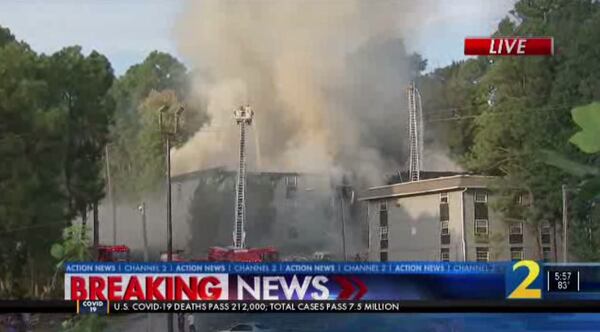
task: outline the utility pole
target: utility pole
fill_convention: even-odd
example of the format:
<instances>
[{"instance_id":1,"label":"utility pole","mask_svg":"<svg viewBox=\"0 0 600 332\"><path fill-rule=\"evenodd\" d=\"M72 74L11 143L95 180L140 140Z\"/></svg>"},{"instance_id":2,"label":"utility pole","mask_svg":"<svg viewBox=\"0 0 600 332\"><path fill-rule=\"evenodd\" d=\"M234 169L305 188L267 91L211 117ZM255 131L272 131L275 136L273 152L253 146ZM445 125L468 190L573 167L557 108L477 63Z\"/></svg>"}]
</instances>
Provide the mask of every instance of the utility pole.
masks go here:
<instances>
[{"instance_id":1,"label":"utility pole","mask_svg":"<svg viewBox=\"0 0 600 332\"><path fill-rule=\"evenodd\" d=\"M165 136L166 146L166 172L167 194L167 257L168 263L172 261L173 248L172 247L172 208L171 199L172 195L171 180L171 160L170 156L171 142L171 138L175 136L177 133L179 125L179 118L184 109L181 105L173 115L169 114L170 118L167 124L164 122L163 116L169 108L165 105L159 109L159 126L161 133ZM173 313L168 313L168 331L173 332Z\"/></svg>"},{"instance_id":2,"label":"utility pole","mask_svg":"<svg viewBox=\"0 0 600 332\"><path fill-rule=\"evenodd\" d=\"M109 154L108 143L105 147L106 174L107 180L109 199L111 203L112 215L112 228L113 234L112 238L113 242L113 246L117 244L117 234L116 207L113 188L112 183L110 169Z\"/></svg>"},{"instance_id":3,"label":"utility pole","mask_svg":"<svg viewBox=\"0 0 600 332\"><path fill-rule=\"evenodd\" d=\"M563 240L563 262L567 263L568 259L568 224L567 197L567 188L564 183L562 186L562 206Z\"/></svg>"},{"instance_id":4,"label":"utility pole","mask_svg":"<svg viewBox=\"0 0 600 332\"><path fill-rule=\"evenodd\" d=\"M342 240L342 249L343 257L344 261L347 261L346 239L345 224L345 215L344 198L345 186L342 186L340 192L340 206L341 220Z\"/></svg>"},{"instance_id":5,"label":"utility pole","mask_svg":"<svg viewBox=\"0 0 600 332\"><path fill-rule=\"evenodd\" d=\"M346 241L346 236L345 213L346 209L345 202L345 198L349 197L351 205L353 202L354 193L351 186L348 183L346 176L343 176L342 180L342 184L338 187L339 189L340 205L341 228L342 242L342 252L344 260L345 261L349 260L348 259Z\"/></svg>"},{"instance_id":6,"label":"utility pole","mask_svg":"<svg viewBox=\"0 0 600 332\"><path fill-rule=\"evenodd\" d=\"M98 247L99 243L99 228L98 207L98 203L96 200L93 204L93 243L94 249L95 251Z\"/></svg>"},{"instance_id":7,"label":"utility pole","mask_svg":"<svg viewBox=\"0 0 600 332\"><path fill-rule=\"evenodd\" d=\"M172 260L172 201L171 203L172 198L171 175L170 141L170 136L168 133L166 136L166 167L167 193L167 230L168 238L167 247L168 261L171 262Z\"/></svg>"},{"instance_id":8,"label":"utility pole","mask_svg":"<svg viewBox=\"0 0 600 332\"><path fill-rule=\"evenodd\" d=\"M147 231L145 202L141 201L143 202L138 206L138 210L140 211L142 224L142 231L144 250L144 261L148 263L149 257L148 248ZM152 318L150 314L146 314L146 331L149 332L151 331L152 322Z\"/></svg>"},{"instance_id":9,"label":"utility pole","mask_svg":"<svg viewBox=\"0 0 600 332\"><path fill-rule=\"evenodd\" d=\"M148 245L147 232L146 213L146 209L145 202L142 202L138 207L139 212L140 210L142 225L142 231L144 250L144 262L148 262L149 258Z\"/></svg>"}]
</instances>

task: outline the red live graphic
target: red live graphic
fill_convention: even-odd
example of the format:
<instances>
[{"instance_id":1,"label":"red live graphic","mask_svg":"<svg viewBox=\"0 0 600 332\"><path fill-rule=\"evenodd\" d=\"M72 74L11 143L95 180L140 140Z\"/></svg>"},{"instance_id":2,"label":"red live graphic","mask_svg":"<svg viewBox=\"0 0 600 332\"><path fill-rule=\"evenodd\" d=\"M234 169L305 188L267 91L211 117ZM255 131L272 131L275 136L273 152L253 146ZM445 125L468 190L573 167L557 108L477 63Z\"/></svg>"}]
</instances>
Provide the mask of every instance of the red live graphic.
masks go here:
<instances>
[{"instance_id":1,"label":"red live graphic","mask_svg":"<svg viewBox=\"0 0 600 332\"><path fill-rule=\"evenodd\" d=\"M499 37L495 38L465 38L464 53L466 55L493 56L544 56L553 55L554 51L554 47L553 38L549 37L537 37L533 38L523 37Z\"/></svg>"}]
</instances>

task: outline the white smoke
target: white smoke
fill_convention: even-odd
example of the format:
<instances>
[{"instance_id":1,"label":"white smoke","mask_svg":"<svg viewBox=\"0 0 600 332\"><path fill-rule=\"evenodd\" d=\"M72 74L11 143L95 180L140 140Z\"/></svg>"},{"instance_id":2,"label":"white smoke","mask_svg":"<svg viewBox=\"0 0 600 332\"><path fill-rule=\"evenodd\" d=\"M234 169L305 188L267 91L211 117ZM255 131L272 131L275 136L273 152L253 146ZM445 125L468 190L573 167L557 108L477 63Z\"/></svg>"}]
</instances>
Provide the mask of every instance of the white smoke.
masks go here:
<instances>
[{"instance_id":1,"label":"white smoke","mask_svg":"<svg viewBox=\"0 0 600 332\"><path fill-rule=\"evenodd\" d=\"M206 0L187 2L177 28L180 53L193 65L197 73L193 89L206 104L206 110L212 119L210 125L200 130L185 146L174 152L174 172L179 173L223 165L232 167L236 164L239 134L232 117L233 109L248 102L254 109L256 122L250 132L259 137L262 170L317 172L321 173L336 169L353 172L374 180L384 171L402 168L405 140L405 87L411 76L410 64L402 40L404 30L418 22L421 11L433 12L434 8L430 3L387 1L249 1ZM250 148L250 164L256 165L256 148Z\"/></svg>"}]
</instances>

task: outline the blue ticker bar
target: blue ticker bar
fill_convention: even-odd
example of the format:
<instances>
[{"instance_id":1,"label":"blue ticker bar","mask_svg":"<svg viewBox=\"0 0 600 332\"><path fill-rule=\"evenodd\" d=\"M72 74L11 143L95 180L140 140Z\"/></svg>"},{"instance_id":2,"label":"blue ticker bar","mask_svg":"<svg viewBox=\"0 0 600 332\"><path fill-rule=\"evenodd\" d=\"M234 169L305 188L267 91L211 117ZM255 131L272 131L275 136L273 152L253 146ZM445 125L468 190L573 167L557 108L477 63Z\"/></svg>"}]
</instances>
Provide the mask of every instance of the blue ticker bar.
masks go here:
<instances>
[{"instance_id":1,"label":"blue ticker bar","mask_svg":"<svg viewBox=\"0 0 600 332\"><path fill-rule=\"evenodd\" d=\"M66 273L95 273L102 274L119 273L211 273L248 274L391 274L504 274L510 262L486 263L464 262L457 263L449 262L389 262L385 263L371 262L348 263L344 262L287 262L265 263L227 263L205 262L157 262L153 263L137 262L71 262L66 264Z\"/></svg>"}]
</instances>

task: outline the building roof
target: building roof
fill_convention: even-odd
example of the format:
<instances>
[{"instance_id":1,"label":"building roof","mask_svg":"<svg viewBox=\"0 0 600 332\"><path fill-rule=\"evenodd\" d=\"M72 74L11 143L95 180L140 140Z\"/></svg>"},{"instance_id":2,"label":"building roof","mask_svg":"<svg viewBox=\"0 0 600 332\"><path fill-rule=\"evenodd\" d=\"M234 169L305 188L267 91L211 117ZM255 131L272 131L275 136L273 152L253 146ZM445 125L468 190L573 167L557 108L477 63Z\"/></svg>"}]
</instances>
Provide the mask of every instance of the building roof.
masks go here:
<instances>
[{"instance_id":1,"label":"building roof","mask_svg":"<svg viewBox=\"0 0 600 332\"><path fill-rule=\"evenodd\" d=\"M212 168L206 169L175 175L171 177L172 181L176 183L179 182L184 182L190 180L198 179L203 177L212 175L220 173L222 174L235 175L237 172L237 170L233 170L222 167L216 167ZM300 175L303 173L293 172L268 172L248 170L246 174L250 176L256 174L271 176L287 176Z\"/></svg>"},{"instance_id":2,"label":"building roof","mask_svg":"<svg viewBox=\"0 0 600 332\"><path fill-rule=\"evenodd\" d=\"M420 173L420 180L424 180L442 177L447 177L457 175L466 175L471 174L466 172L444 171L423 171L423 169ZM388 185L407 182L410 182L410 175L408 171L402 171L394 174L389 177L387 181Z\"/></svg>"},{"instance_id":3,"label":"building roof","mask_svg":"<svg viewBox=\"0 0 600 332\"><path fill-rule=\"evenodd\" d=\"M359 200L375 200L385 198L422 195L432 193L446 191L458 190L466 188L487 188L490 181L493 177L488 176L460 174L462 175L457 175L434 178L411 182L405 182L388 185L369 188L366 192L362 194Z\"/></svg>"}]
</instances>

